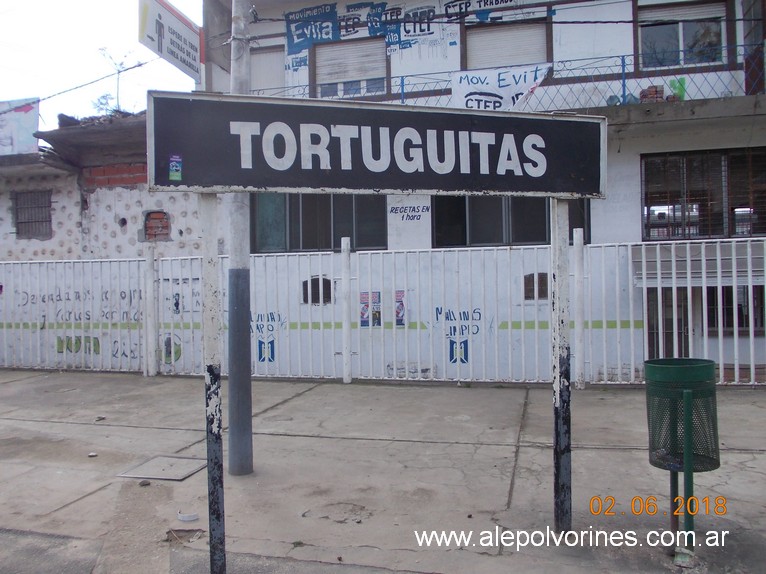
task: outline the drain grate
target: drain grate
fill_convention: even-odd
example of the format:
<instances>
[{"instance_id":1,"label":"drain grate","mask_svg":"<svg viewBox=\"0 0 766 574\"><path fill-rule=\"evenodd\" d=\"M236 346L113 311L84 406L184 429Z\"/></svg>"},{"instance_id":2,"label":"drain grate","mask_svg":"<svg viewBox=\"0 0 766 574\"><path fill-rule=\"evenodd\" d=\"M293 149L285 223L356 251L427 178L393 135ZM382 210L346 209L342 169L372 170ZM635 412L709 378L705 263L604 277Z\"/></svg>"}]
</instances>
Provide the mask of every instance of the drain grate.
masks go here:
<instances>
[{"instance_id":1,"label":"drain grate","mask_svg":"<svg viewBox=\"0 0 766 574\"><path fill-rule=\"evenodd\" d=\"M207 461L203 459L186 457L162 456L156 456L142 463L137 466L117 475L118 477L164 480L181 481L185 479L206 467Z\"/></svg>"}]
</instances>

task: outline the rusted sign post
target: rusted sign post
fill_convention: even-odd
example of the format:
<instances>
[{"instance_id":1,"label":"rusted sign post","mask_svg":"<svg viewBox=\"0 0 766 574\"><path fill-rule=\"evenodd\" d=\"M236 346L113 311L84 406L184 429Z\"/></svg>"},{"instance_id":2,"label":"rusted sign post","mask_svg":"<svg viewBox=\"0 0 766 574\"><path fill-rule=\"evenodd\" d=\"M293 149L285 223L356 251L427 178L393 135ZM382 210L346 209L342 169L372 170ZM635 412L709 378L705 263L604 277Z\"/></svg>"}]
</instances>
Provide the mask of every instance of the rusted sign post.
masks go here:
<instances>
[{"instance_id":1,"label":"rusted sign post","mask_svg":"<svg viewBox=\"0 0 766 574\"><path fill-rule=\"evenodd\" d=\"M554 519L555 529L559 532L571 531L571 426L570 393L571 356L569 339L570 307L569 270L568 254L569 250L569 208L568 201L553 198L551 203L551 326L554 423Z\"/></svg>"},{"instance_id":2,"label":"rusted sign post","mask_svg":"<svg viewBox=\"0 0 766 574\"><path fill-rule=\"evenodd\" d=\"M210 574L226 574L223 474L222 413L221 388L221 303L217 244L217 240L203 241L204 247L202 263L202 302L203 346L205 382L206 442L207 448L208 496L210 540ZM198 195L200 216L203 236L208 238L217 236L218 231L217 194L211 193Z\"/></svg>"},{"instance_id":3,"label":"rusted sign post","mask_svg":"<svg viewBox=\"0 0 766 574\"><path fill-rule=\"evenodd\" d=\"M148 111L149 189L210 193L247 192L301 192L456 195L525 195L551 198L552 362L554 415L555 521L557 531L571 530L570 368L568 262L568 199L604 197L606 167L606 120L594 117L504 113L325 101L150 92Z\"/></svg>"}]
</instances>

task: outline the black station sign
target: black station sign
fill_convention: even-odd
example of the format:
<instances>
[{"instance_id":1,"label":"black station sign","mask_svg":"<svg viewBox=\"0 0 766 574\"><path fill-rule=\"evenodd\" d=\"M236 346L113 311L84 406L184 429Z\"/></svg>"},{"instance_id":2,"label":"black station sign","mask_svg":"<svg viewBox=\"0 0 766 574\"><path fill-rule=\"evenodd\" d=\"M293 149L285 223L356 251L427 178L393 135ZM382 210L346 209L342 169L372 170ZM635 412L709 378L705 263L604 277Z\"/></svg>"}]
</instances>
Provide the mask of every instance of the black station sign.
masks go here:
<instances>
[{"instance_id":1,"label":"black station sign","mask_svg":"<svg viewBox=\"0 0 766 574\"><path fill-rule=\"evenodd\" d=\"M605 184L606 122L603 118L570 115L520 114L328 101L149 92L148 113L149 185L152 190L217 192L256 191L370 193L481 194L545 195L555 197L603 197Z\"/></svg>"}]
</instances>

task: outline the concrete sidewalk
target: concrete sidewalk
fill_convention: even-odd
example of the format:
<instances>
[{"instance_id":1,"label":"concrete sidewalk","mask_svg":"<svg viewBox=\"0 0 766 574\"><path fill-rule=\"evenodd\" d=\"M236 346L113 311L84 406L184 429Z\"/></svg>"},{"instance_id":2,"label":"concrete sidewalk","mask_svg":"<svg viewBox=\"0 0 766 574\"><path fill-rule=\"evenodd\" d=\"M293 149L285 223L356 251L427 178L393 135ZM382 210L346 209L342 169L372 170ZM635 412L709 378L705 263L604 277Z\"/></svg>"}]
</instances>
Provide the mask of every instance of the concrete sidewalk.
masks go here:
<instances>
[{"instance_id":1,"label":"concrete sidewalk","mask_svg":"<svg viewBox=\"0 0 766 574\"><path fill-rule=\"evenodd\" d=\"M481 387L380 385L254 381L254 476L225 476L225 517L228 573L329 573L438 572L446 574L528 572L678 572L665 548L648 546L646 535L670 527L669 474L648 464L644 388L593 387L573 393L573 529L580 532L572 545L546 545L543 533L553 526L552 393L549 385L497 388ZM194 471L206 461L203 378L148 378L127 374L14 371L0 371L0 572L193 573L209 571L206 470ZM695 519L698 548L688 572L762 572L766 527L766 388L718 388L721 469L695 475L695 495L708 500ZM414 533L431 530L472 532L470 543L420 547ZM542 546L502 546L488 536L505 530L522 531ZM636 546L605 545L595 532L606 531L616 543L635 533ZM141 474L183 474L184 464L192 475L176 480L152 478L142 487ZM704 545L707 532L729 532L718 546ZM643 509L651 496L657 498L658 512L652 517ZM200 515L192 522L179 521L179 515Z\"/></svg>"}]
</instances>

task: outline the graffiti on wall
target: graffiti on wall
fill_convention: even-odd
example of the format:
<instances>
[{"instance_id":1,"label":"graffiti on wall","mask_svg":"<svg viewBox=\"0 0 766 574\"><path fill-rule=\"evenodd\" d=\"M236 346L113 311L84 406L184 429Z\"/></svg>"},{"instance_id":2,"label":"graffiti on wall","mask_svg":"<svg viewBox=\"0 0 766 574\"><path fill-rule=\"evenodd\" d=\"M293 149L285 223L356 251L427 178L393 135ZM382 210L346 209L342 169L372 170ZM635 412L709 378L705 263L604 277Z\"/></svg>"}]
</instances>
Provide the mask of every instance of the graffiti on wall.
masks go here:
<instances>
[{"instance_id":1,"label":"graffiti on wall","mask_svg":"<svg viewBox=\"0 0 766 574\"><path fill-rule=\"evenodd\" d=\"M384 38L389 51L409 48L418 43L438 35L437 17L442 7L434 3L419 5L412 8L406 8L401 4L390 4L386 2L362 2L347 4L340 11L336 3L313 6L285 14L286 26L287 56L293 56L309 50L313 45L353 38L378 37ZM308 65L308 57L289 58L289 67L294 70L299 67Z\"/></svg>"},{"instance_id":2,"label":"graffiti on wall","mask_svg":"<svg viewBox=\"0 0 766 574\"><path fill-rule=\"evenodd\" d=\"M14 289L12 303L16 310L15 316L24 319L19 324L41 332L51 332L51 337L46 339L58 355L104 355L119 359L138 359L140 355L139 343L110 337L109 332L112 328L132 330L139 327L142 320L142 304L143 294L141 289L100 289L55 287L39 289ZM66 334L57 334L63 330Z\"/></svg>"},{"instance_id":3,"label":"graffiti on wall","mask_svg":"<svg viewBox=\"0 0 766 574\"><path fill-rule=\"evenodd\" d=\"M66 352L71 353L78 353L83 351L87 354L91 354L100 355L101 351L100 339L95 336L65 336L67 337L56 336L56 352L62 354Z\"/></svg>"},{"instance_id":4,"label":"graffiti on wall","mask_svg":"<svg viewBox=\"0 0 766 574\"><path fill-rule=\"evenodd\" d=\"M453 364L468 364L470 356L470 340L481 333L483 316L480 306L469 309L455 309L438 306L435 309L435 326L443 324L448 347L449 362Z\"/></svg>"},{"instance_id":5,"label":"graffiti on wall","mask_svg":"<svg viewBox=\"0 0 766 574\"><path fill-rule=\"evenodd\" d=\"M277 357L277 340L279 333L287 328L287 318L281 313L277 311L269 311L271 312L257 313L251 320L251 332L254 332L256 337L257 361L261 363L268 363L275 362Z\"/></svg>"}]
</instances>

